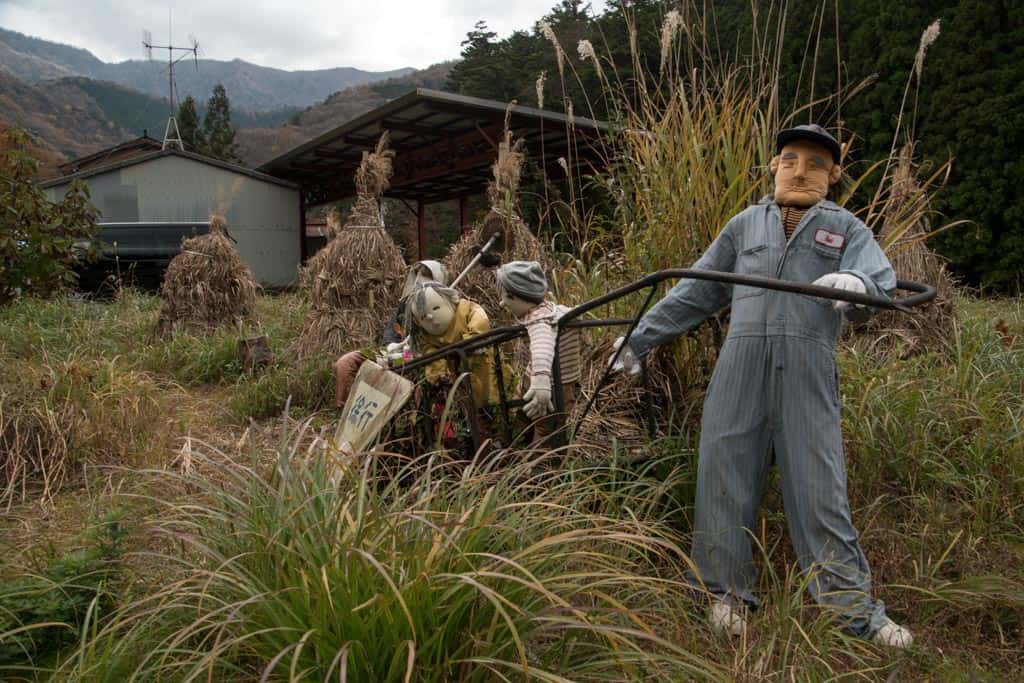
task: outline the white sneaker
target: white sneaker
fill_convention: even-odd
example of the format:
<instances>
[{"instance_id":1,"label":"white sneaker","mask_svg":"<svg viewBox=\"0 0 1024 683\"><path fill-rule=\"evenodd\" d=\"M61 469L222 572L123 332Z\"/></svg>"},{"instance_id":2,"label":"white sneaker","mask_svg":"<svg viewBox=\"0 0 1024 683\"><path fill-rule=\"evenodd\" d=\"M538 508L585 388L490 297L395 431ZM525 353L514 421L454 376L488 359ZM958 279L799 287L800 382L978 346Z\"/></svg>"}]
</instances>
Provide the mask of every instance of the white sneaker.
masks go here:
<instances>
[{"instance_id":1,"label":"white sneaker","mask_svg":"<svg viewBox=\"0 0 1024 683\"><path fill-rule=\"evenodd\" d=\"M879 644L898 649L904 649L910 647L913 642L913 636L909 630L886 617L885 623L875 633L872 638L873 643Z\"/></svg>"},{"instance_id":2,"label":"white sneaker","mask_svg":"<svg viewBox=\"0 0 1024 683\"><path fill-rule=\"evenodd\" d=\"M711 627L715 632L736 636L742 635L748 626L743 616L743 610L721 600L716 599L712 603L708 617Z\"/></svg>"}]
</instances>

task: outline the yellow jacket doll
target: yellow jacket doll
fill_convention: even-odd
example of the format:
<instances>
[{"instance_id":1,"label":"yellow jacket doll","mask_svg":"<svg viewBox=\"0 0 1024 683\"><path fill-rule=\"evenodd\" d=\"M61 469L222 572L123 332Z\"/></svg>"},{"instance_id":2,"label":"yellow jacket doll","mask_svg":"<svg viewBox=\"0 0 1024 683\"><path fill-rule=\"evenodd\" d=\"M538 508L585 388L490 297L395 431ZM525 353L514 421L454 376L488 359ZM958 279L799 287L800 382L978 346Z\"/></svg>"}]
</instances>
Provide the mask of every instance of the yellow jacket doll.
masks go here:
<instances>
[{"instance_id":1,"label":"yellow jacket doll","mask_svg":"<svg viewBox=\"0 0 1024 683\"><path fill-rule=\"evenodd\" d=\"M465 298L456 290L431 282L419 286L410 294L406 310L407 322L405 328L411 332L412 352L418 356L429 354L443 347L489 331L491 327L487 314L481 306ZM496 350L486 349L468 354L474 405L480 406L499 403L499 397L496 378L494 374L492 355ZM449 376L449 364L444 360L439 360L425 367L425 376L428 382L435 383Z\"/></svg>"}]
</instances>

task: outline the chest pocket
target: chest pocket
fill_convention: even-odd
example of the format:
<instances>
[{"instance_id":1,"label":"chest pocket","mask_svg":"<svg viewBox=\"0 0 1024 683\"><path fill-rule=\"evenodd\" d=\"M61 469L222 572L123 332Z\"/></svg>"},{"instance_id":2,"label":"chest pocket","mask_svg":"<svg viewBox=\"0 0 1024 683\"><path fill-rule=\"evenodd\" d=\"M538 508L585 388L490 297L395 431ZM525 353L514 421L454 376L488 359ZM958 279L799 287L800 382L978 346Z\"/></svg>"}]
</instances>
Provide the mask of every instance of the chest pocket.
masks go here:
<instances>
[{"instance_id":1,"label":"chest pocket","mask_svg":"<svg viewBox=\"0 0 1024 683\"><path fill-rule=\"evenodd\" d=\"M746 274L767 275L769 271L768 256L769 258L769 249L767 244L761 244L741 251L738 257L738 266L737 273Z\"/></svg>"},{"instance_id":2,"label":"chest pocket","mask_svg":"<svg viewBox=\"0 0 1024 683\"><path fill-rule=\"evenodd\" d=\"M804 280L812 282L824 275L838 271L841 263L842 249L828 246L815 242L813 242L810 251L803 252L808 255ZM821 306L830 306L835 302L831 300L817 297L805 297L810 301Z\"/></svg>"},{"instance_id":3,"label":"chest pocket","mask_svg":"<svg viewBox=\"0 0 1024 683\"><path fill-rule=\"evenodd\" d=\"M736 273L743 274L768 276L773 274L770 261L770 250L768 244L760 244L743 250L738 254ZM734 298L740 299L764 294L765 290L761 288L737 285L734 292Z\"/></svg>"}]
</instances>

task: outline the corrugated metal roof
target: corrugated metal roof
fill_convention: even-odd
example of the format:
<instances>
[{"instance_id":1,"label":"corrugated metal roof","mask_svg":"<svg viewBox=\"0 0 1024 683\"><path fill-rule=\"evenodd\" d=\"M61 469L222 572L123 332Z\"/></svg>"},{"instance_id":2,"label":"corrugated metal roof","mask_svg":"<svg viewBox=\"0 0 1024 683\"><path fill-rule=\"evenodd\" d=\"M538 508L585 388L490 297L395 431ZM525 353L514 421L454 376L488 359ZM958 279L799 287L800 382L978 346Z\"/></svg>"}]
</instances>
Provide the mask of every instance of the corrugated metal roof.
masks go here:
<instances>
[{"instance_id":1,"label":"corrugated metal roof","mask_svg":"<svg viewBox=\"0 0 1024 683\"><path fill-rule=\"evenodd\" d=\"M395 172L387 195L428 201L481 191L491 178L491 170L506 115L514 135L525 138L532 161L556 170L559 158L574 166L597 161L601 135L612 128L605 122L496 101L419 88L320 135L259 166L259 170L299 183L311 205L351 195L354 191L352 180L364 150L373 149L384 130L389 132L391 148L396 151Z\"/></svg>"}]
</instances>

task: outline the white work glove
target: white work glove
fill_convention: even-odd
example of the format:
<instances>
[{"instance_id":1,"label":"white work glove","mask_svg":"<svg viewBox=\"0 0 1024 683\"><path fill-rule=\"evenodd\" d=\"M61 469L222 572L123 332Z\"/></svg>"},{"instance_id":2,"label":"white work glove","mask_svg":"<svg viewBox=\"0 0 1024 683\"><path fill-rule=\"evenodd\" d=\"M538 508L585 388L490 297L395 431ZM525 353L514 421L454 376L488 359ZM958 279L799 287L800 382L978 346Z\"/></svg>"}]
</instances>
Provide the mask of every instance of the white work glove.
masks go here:
<instances>
[{"instance_id":1,"label":"white work glove","mask_svg":"<svg viewBox=\"0 0 1024 683\"><path fill-rule=\"evenodd\" d=\"M552 411L554 407L552 402L551 383L550 377L546 375L535 375L530 378L530 386L523 397L526 402L523 408L524 413L531 419L535 419Z\"/></svg>"},{"instance_id":2,"label":"white work glove","mask_svg":"<svg viewBox=\"0 0 1024 683\"><path fill-rule=\"evenodd\" d=\"M627 344L618 357L612 366L612 370L616 372L627 371L631 376L640 373L642 366L641 362ZM625 337L619 337L614 344L612 356L609 359L609 365L615 357L615 353L623 344Z\"/></svg>"},{"instance_id":3,"label":"white work glove","mask_svg":"<svg viewBox=\"0 0 1024 683\"><path fill-rule=\"evenodd\" d=\"M385 357L389 360L398 360L403 359L405 354L409 349L409 339L407 338L399 342L388 343L385 350Z\"/></svg>"},{"instance_id":4,"label":"white work glove","mask_svg":"<svg viewBox=\"0 0 1024 683\"><path fill-rule=\"evenodd\" d=\"M854 275L847 273L829 273L816 280L811 284L859 293L866 293L866 286L860 278ZM833 304L834 309L841 312L845 312L852 307L857 305L849 302L836 300Z\"/></svg>"}]
</instances>

